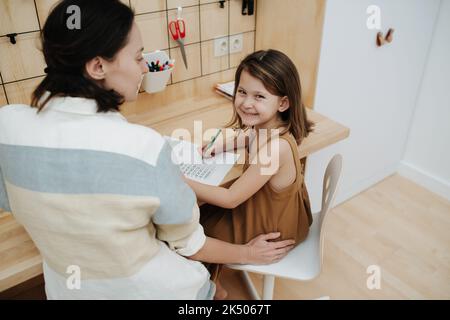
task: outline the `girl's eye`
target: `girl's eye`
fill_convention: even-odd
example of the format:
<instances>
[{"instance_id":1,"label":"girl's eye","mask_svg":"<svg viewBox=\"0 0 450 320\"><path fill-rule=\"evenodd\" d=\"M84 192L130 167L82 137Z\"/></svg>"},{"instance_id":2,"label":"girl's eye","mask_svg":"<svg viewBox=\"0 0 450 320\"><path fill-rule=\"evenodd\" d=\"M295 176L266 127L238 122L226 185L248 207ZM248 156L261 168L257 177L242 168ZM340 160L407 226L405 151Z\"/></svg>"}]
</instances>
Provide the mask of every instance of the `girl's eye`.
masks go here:
<instances>
[{"instance_id":1,"label":"girl's eye","mask_svg":"<svg viewBox=\"0 0 450 320\"><path fill-rule=\"evenodd\" d=\"M259 99L265 99L265 97L261 95L257 95L256 98Z\"/></svg>"},{"instance_id":2,"label":"girl's eye","mask_svg":"<svg viewBox=\"0 0 450 320\"><path fill-rule=\"evenodd\" d=\"M239 88L238 93L243 95L244 93L245 95L245 90L244 92L241 88L240 90Z\"/></svg>"},{"instance_id":3,"label":"girl's eye","mask_svg":"<svg viewBox=\"0 0 450 320\"><path fill-rule=\"evenodd\" d=\"M144 59L145 58L141 57L139 58L138 59L139 63L140 62L144 60Z\"/></svg>"}]
</instances>

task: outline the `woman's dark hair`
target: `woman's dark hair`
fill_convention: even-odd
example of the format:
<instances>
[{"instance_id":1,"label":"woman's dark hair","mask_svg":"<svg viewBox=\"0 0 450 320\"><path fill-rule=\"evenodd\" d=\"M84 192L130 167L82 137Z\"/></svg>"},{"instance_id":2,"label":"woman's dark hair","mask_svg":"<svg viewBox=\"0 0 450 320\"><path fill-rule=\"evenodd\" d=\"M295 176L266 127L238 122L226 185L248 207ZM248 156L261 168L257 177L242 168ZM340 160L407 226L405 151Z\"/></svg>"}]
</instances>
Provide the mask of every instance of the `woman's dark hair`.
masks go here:
<instances>
[{"instance_id":1,"label":"woman's dark hair","mask_svg":"<svg viewBox=\"0 0 450 320\"><path fill-rule=\"evenodd\" d=\"M260 80L268 91L272 94L281 97L287 97L290 105L288 109L280 114L281 119L286 127L282 134L289 132L293 135L298 145L313 129L313 123L308 120L302 97L302 92L299 74L294 64L288 56L277 50L270 49L268 50L261 50L248 55L240 64L237 69L235 76L235 80L234 97L236 97L237 88L239 87L240 78L243 71L247 71L251 76ZM227 126L236 126L242 129L245 129L240 118L234 108L233 118Z\"/></svg>"},{"instance_id":2,"label":"woman's dark hair","mask_svg":"<svg viewBox=\"0 0 450 320\"><path fill-rule=\"evenodd\" d=\"M63 0L56 5L49 15L41 33L42 49L47 66L46 71L47 75L33 92L31 105L40 111L53 96L67 96L80 97L97 100L98 112L119 111L119 107L124 101L124 97L114 90L107 90L90 78L85 72L85 63L98 56L110 61L114 59L115 55L127 44L129 34L133 24L134 14L132 10L118 0ZM78 6L80 15L80 25L71 26L68 19L72 18L75 11L71 11L72 6ZM51 92L48 96L43 98L46 91Z\"/></svg>"}]
</instances>

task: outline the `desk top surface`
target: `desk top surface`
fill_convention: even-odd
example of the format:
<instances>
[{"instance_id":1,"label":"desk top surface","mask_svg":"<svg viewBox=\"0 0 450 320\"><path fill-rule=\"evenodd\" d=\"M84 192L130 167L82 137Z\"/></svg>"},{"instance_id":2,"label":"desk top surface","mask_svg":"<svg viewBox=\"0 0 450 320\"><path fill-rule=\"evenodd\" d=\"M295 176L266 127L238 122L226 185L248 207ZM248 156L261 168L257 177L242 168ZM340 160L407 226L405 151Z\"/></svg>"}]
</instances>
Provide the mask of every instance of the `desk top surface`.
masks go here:
<instances>
[{"instance_id":1,"label":"desk top surface","mask_svg":"<svg viewBox=\"0 0 450 320\"><path fill-rule=\"evenodd\" d=\"M23 227L17 223L11 214L4 212L0 211L0 292L42 274L42 259L39 252ZM195 120L202 120L203 130L223 127L232 114L232 103L224 98L210 98L205 100L193 100L188 103L184 113L180 114L180 104L168 106L158 106L146 113L126 116L128 121L151 127L165 135L171 135L174 129L183 128L193 132ZM314 111L307 109L309 119L315 123L315 130L302 143L299 149L301 158L346 138L349 134L349 129L342 125ZM237 178L241 172L239 168L233 168L225 178L224 183Z\"/></svg>"}]
</instances>

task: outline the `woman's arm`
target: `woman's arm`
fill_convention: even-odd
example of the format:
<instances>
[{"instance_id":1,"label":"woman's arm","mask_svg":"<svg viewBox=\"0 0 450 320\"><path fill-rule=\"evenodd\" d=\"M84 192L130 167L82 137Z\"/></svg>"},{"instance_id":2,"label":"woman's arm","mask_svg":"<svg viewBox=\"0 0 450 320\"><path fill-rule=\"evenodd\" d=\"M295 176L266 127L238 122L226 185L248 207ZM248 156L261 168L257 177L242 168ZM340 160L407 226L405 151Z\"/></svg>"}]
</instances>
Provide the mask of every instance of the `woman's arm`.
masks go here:
<instances>
[{"instance_id":1,"label":"woman's arm","mask_svg":"<svg viewBox=\"0 0 450 320\"><path fill-rule=\"evenodd\" d=\"M4 183L1 167L0 168L0 211L1 213L2 209L6 211L11 211L8 198L6 192L6 187Z\"/></svg>"},{"instance_id":2,"label":"woman's arm","mask_svg":"<svg viewBox=\"0 0 450 320\"><path fill-rule=\"evenodd\" d=\"M212 263L227 264L227 263L246 264L267 264L275 262L282 258L292 249L295 242L294 240L287 240L274 242L269 240L275 239L279 237L281 233L277 232L275 233L265 234L257 236L245 245L239 245L226 242L213 238L207 237L204 245L198 252L187 258L194 260Z\"/></svg>"}]
</instances>

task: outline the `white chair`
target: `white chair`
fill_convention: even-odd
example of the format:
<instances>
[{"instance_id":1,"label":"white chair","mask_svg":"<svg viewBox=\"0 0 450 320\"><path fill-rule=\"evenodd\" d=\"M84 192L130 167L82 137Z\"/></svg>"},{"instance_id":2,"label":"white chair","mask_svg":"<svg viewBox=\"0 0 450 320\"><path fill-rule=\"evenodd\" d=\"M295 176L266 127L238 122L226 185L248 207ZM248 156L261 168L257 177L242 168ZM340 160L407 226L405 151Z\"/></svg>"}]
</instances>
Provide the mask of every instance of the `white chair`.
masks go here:
<instances>
[{"instance_id":1,"label":"white chair","mask_svg":"<svg viewBox=\"0 0 450 320\"><path fill-rule=\"evenodd\" d=\"M263 300L271 300L273 296L275 277L304 281L312 280L320 274L322 266L323 260L324 228L324 222L328 212L329 212L335 196L338 183L340 178L342 166L342 155L336 154L330 161L325 172L323 182L322 203L321 210L313 215L313 221L308 236L304 241L289 252L288 255L278 262L270 265L236 265L238 264L227 265L230 269L241 270L243 273L244 279L249 289L253 299L260 300L259 295L250 278L248 272L258 273L263 275Z\"/></svg>"}]
</instances>

